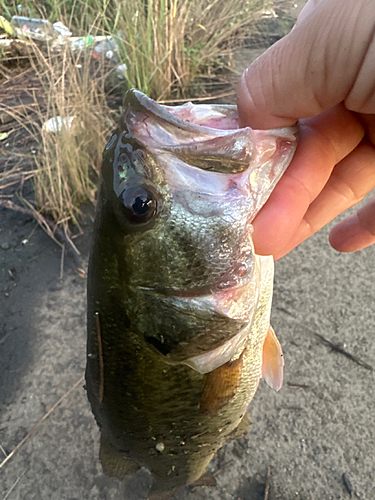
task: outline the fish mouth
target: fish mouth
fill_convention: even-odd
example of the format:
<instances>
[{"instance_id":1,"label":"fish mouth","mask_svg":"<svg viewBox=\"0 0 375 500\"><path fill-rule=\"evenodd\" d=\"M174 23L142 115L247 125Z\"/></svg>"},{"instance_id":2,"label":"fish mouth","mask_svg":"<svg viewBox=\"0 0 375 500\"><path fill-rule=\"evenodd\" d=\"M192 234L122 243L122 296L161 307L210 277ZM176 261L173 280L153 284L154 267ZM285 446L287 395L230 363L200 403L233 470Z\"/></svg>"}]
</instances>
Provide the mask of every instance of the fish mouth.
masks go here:
<instances>
[{"instance_id":1,"label":"fish mouth","mask_svg":"<svg viewBox=\"0 0 375 500\"><path fill-rule=\"evenodd\" d=\"M247 222L251 222L264 204L291 160L297 145L298 126L267 130L254 130L249 127L239 128L239 120L236 106L208 105L195 105L190 102L180 106L170 107L159 104L137 90L130 90L126 95L124 106L125 110L121 120L123 130L138 143L143 150L148 152L163 173L162 182L168 184L174 197L178 195L182 197L188 193L184 202L189 210L194 210L194 215L206 215L200 212L210 209L213 213L224 204L229 214L231 204L246 204ZM204 207L197 202L199 195L204 197ZM146 177L151 177L156 173L150 170L144 173Z\"/></svg>"},{"instance_id":2,"label":"fish mouth","mask_svg":"<svg viewBox=\"0 0 375 500\"><path fill-rule=\"evenodd\" d=\"M264 131L253 130L249 127L240 128L237 107L233 105L195 105L189 102L181 106L166 106L159 104L139 91L132 89L127 92L124 103L125 112L123 118L136 138L140 138L142 143L147 147L154 150L168 152L182 161L187 161L191 166L211 172L232 173L241 173L248 169L250 163L255 155L259 155L260 149L273 156L273 161L279 161L279 156L283 155L284 149L281 143L296 144L297 127L289 127Z\"/></svg>"}]
</instances>

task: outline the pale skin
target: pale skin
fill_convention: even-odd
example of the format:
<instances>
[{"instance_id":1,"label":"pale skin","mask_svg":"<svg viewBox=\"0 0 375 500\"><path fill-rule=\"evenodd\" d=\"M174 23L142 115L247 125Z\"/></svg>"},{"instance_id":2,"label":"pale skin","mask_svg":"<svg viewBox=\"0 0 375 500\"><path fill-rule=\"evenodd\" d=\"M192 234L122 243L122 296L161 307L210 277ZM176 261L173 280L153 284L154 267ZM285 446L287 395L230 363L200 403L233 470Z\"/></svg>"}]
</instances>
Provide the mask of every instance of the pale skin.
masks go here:
<instances>
[{"instance_id":1,"label":"pale skin","mask_svg":"<svg viewBox=\"0 0 375 500\"><path fill-rule=\"evenodd\" d=\"M300 120L300 142L292 162L267 202L254 221L254 242L257 253L264 255L272 254L276 260L286 254L348 208L359 203L375 186L375 0L310 0L303 9L293 30L252 63L242 76L239 84L237 101L241 125L261 129L289 126ZM329 240L332 247L341 252L351 252L375 244L375 196L354 214L334 226L330 233Z\"/></svg>"}]
</instances>

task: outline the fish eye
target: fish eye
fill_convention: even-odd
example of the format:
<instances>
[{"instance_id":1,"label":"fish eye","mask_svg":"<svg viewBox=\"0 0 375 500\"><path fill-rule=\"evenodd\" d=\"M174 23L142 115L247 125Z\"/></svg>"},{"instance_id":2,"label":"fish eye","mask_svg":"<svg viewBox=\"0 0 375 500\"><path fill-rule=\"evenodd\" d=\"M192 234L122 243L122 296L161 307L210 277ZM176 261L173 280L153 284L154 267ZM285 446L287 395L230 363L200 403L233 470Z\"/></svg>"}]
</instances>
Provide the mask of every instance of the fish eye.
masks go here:
<instances>
[{"instance_id":1,"label":"fish eye","mask_svg":"<svg viewBox=\"0 0 375 500\"><path fill-rule=\"evenodd\" d=\"M137 187L132 187L125 189L119 197L122 207L122 212L130 223L140 224L148 222L156 212L157 202L155 195L151 190L143 186L139 186Z\"/></svg>"}]
</instances>

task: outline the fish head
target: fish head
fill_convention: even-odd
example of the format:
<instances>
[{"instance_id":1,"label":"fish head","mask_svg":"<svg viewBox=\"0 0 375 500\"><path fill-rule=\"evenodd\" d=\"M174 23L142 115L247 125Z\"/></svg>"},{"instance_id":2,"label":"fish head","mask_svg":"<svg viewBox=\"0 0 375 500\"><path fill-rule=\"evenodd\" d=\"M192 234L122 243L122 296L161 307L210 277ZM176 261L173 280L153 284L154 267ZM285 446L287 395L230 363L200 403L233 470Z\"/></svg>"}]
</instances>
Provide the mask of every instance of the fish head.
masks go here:
<instances>
[{"instance_id":1,"label":"fish head","mask_svg":"<svg viewBox=\"0 0 375 500\"><path fill-rule=\"evenodd\" d=\"M107 144L103 158L100 208L102 229L107 231L116 256L123 301L133 329L149 339L150 343L171 361L182 361L223 344L224 339L235 335L250 321L256 306L260 273L256 263L252 239L252 221L270 194L292 157L296 144L296 129L290 128L267 131L239 128L236 106L188 105L172 107L160 105L138 91L128 91L124 105L125 109L118 128Z\"/></svg>"}]
</instances>

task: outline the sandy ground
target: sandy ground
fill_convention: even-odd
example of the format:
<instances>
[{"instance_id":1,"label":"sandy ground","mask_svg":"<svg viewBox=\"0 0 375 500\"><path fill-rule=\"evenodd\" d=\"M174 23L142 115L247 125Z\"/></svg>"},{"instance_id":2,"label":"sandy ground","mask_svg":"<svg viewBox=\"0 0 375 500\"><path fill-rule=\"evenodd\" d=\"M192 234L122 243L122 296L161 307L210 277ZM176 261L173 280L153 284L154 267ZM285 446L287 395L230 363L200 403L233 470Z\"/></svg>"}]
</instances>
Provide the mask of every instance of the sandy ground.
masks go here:
<instances>
[{"instance_id":1,"label":"sandy ground","mask_svg":"<svg viewBox=\"0 0 375 500\"><path fill-rule=\"evenodd\" d=\"M176 500L293 500L360 499L371 500L375 499L374 373L321 342L316 334L323 336L363 361L375 367L375 307L375 253L373 247L354 254L339 254L329 247L326 228L277 262L272 322L285 351L285 380L283 388L276 394L262 381L249 410L253 424L249 436L223 446L209 467L217 479L217 487L182 488L175 496ZM0 208L0 499L5 500L145 500L151 481L148 472L143 469L122 483L103 476L98 459L99 433L87 402L83 380L85 361L85 281L75 274L72 261L66 256L61 280L61 251L30 218ZM85 234L76 240L86 264L92 225L89 217L84 227Z\"/></svg>"}]
</instances>

